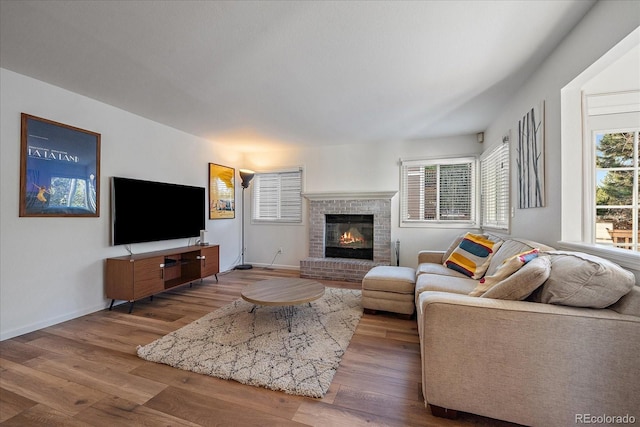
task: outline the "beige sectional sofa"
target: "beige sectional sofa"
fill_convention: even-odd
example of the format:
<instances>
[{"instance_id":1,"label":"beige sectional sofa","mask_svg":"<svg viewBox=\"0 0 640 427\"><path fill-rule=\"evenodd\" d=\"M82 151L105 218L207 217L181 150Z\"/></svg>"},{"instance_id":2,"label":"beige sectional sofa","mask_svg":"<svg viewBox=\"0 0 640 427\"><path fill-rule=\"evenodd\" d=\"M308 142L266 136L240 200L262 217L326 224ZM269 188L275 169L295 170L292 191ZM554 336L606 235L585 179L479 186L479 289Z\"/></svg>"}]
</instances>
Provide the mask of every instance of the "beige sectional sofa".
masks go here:
<instances>
[{"instance_id":1,"label":"beige sectional sofa","mask_svg":"<svg viewBox=\"0 0 640 427\"><path fill-rule=\"evenodd\" d=\"M563 426L626 416L640 423L640 287L634 285L635 279L632 274L607 261L583 254L557 251L540 243L512 238L503 238L502 243L491 259L485 277L494 276L505 261L520 253L537 248L543 261L526 270L537 270L533 276L522 267L508 278L519 289L529 281L541 281L531 292L500 292L496 295L505 299L469 295L480 282L443 265L460 239L445 252L424 251L419 253L419 265L416 271L415 298L422 359L422 387L425 400L435 414L448 415L461 411L531 426Z\"/></svg>"}]
</instances>

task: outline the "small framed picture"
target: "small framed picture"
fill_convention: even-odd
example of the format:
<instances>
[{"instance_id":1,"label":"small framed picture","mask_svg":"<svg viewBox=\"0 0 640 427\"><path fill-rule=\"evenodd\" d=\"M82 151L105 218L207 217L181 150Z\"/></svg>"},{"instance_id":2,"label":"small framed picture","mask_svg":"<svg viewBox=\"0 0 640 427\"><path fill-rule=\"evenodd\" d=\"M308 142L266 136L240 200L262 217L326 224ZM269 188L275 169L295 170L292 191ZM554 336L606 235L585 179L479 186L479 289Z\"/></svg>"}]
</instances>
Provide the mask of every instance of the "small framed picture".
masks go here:
<instances>
[{"instance_id":1,"label":"small framed picture","mask_svg":"<svg viewBox=\"0 0 640 427\"><path fill-rule=\"evenodd\" d=\"M230 219L235 218L235 169L233 168L211 163L209 163L209 219Z\"/></svg>"},{"instance_id":2,"label":"small framed picture","mask_svg":"<svg viewBox=\"0 0 640 427\"><path fill-rule=\"evenodd\" d=\"M21 113L21 132L20 197L19 216L24 217L100 217L100 134L49 120Z\"/></svg>"}]
</instances>

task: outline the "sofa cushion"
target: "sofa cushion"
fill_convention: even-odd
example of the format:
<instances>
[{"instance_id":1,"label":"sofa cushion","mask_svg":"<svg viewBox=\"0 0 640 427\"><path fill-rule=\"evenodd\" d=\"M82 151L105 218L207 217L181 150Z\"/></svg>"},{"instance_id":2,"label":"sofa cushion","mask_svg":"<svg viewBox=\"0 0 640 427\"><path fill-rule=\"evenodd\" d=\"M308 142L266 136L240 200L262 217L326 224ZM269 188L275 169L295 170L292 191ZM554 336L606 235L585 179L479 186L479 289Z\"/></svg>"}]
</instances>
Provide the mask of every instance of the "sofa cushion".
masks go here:
<instances>
[{"instance_id":1,"label":"sofa cushion","mask_svg":"<svg viewBox=\"0 0 640 427\"><path fill-rule=\"evenodd\" d=\"M478 282L465 276L457 276L459 277L430 274L423 274L417 277L415 293L417 301L419 294L425 291L436 291L468 295L473 289Z\"/></svg>"},{"instance_id":2,"label":"sofa cushion","mask_svg":"<svg viewBox=\"0 0 640 427\"><path fill-rule=\"evenodd\" d=\"M549 256L542 256L534 259L527 263L521 268L510 276L491 287L488 291L481 295L482 298L489 298L507 300L524 300L530 295L548 279L551 271L551 262Z\"/></svg>"},{"instance_id":3,"label":"sofa cushion","mask_svg":"<svg viewBox=\"0 0 640 427\"><path fill-rule=\"evenodd\" d=\"M480 296L494 286L510 276L517 271L528 262L538 256L538 249L534 249L529 251L518 254L504 261L502 264L493 275L483 277L478 283L473 291L468 295L473 296Z\"/></svg>"},{"instance_id":4,"label":"sofa cushion","mask_svg":"<svg viewBox=\"0 0 640 427\"><path fill-rule=\"evenodd\" d=\"M609 307L611 309L621 314L632 315L640 318L640 286L633 286L630 292L629 292L621 298L616 303Z\"/></svg>"},{"instance_id":5,"label":"sofa cushion","mask_svg":"<svg viewBox=\"0 0 640 427\"><path fill-rule=\"evenodd\" d=\"M445 276L460 277L469 278L464 274L449 268L448 268L442 264L427 263L419 264L416 270L416 276L423 274L436 274Z\"/></svg>"},{"instance_id":6,"label":"sofa cushion","mask_svg":"<svg viewBox=\"0 0 640 427\"><path fill-rule=\"evenodd\" d=\"M474 279L478 279L484 276L493 255L499 248L502 243L501 239L470 233L466 233L459 245L453 251L446 260L444 264L449 268L462 273Z\"/></svg>"},{"instance_id":7,"label":"sofa cushion","mask_svg":"<svg viewBox=\"0 0 640 427\"><path fill-rule=\"evenodd\" d=\"M546 303L581 307L604 308L613 304L630 291L635 284L635 275L610 261L596 256L578 252L556 251L545 252L551 257L551 272L549 277L542 287L539 296L540 302Z\"/></svg>"}]
</instances>

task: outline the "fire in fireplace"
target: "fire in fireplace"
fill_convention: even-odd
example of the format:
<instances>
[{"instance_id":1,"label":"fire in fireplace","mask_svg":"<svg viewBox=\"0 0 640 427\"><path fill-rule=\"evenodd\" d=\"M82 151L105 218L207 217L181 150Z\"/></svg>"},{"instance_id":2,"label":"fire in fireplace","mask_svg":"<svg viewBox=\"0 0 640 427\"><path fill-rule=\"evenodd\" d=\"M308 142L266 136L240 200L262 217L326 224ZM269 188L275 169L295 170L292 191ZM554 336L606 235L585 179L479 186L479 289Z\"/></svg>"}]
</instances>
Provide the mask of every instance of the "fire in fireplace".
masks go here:
<instances>
[{"instance_id":1,"label":"fire in fireplace","mask_svg":"<svg viewBox=\"0 0 640 427\"><path fill-rule=\"evenodd\" d=\"M373 260L373 225L374 219L373 215L333 214L325 214L325 257L362 259Z\"/></svg>"}]
</instances>

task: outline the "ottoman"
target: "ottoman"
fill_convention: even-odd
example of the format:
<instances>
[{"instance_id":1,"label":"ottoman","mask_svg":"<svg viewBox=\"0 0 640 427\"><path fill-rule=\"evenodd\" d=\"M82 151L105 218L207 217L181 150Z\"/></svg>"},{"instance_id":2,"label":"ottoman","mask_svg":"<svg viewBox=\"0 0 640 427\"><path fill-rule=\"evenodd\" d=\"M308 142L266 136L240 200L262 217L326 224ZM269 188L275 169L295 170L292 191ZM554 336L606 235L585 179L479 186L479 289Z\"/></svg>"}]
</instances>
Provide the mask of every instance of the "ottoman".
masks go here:
<instances>
[{"instance_id":1,"label":"ottoman","mask_svg":"<svg viewBox=\"0 0 640 427\"><path fill-rule=\"evenodd\" d=\"M408 317L413 315L415 308L414 300L415 284L415 270L409 267L391 266L376 266L369 271L362 280L362 303L366 313L375 314L377 310L402 314Z\"/></svg>"}]
</instances>

